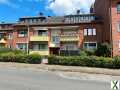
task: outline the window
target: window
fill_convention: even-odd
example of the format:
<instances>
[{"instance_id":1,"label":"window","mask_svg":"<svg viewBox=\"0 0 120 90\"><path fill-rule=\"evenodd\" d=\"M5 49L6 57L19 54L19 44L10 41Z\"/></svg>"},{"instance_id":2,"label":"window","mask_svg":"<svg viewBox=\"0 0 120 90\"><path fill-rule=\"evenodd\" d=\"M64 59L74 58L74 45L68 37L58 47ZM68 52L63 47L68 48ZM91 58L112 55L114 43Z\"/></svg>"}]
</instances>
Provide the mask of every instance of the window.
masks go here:
<instances>
[{"instance_id":1,"label":"window","mask_svg":"<svg viewBox=\"0 0 120 90\"><path fill-rule=\"evenodd\" d=\"M18 31L18 37L26 37L27 35L27 30L20 30L22 31Z\"/></svg>"},{"instance_id":2,"label":"window","mask_svg":"<svg viewBox=\"0 0 120 90\"><path fill-rule=\"evenodd\" d=\"M8 34L8 39L12 39L13 34L11 33Z\"/></svg>"},{"instance_id":3,"label":"window","mask_svg":"<svg viewBox=\"0 0 120 90\"><path fill-rule=\"evenodd\" d=\"M88 29L88 35L94 35L92 33L92 29Z\"/></svg>"},{"instance_id":4,"label":"window","mask_svg":"<svg viewBox=\"0 0 120 90\"><path fill-rule=\"evenodd\" d=\"M84 29L84 36L87 36L88 34L88 29Z\"/></svg>"},{"instance_id":5,"label":"window","mask_svg":"<svg viewBox=\"0 0 120 90\"><path fill-rule=\"evenodd\" d=\"M1 33L0 35L0 39L4 38L5 35Z\"/></svg>"},{"instance_id":6,"label":"window","mask_svg":"<svg viewBox=\"0 0 120 90\"><path fill-rule=\"evenodd\" d=\"M47 48L47 44L39 44L39 50L46 50Z\"/></svg>"},{"instance_id":7,"label":"window","mask_svg":"<svg viewBox=\"0 0 120 90\"><path fill-rule=\"evenodd\" d=\"M23 50L27 50L27 44L25 43L18 43L17 45L17 49Z\"/></svg>"},{"instance_id":8,"label":"window","mask_svg":"<svg viewBox=\"0 0 120 90\"><path fill-rule=\"evenodd\" d=\"M97 43L95 42L85 42L84 44L84 48L87 49L96 49L97 47Z\"/></svg>"},{"instance_id":9,"label":"window","mask_svg":"<svg viewBox=\"0 0 120 90\"><path fill-rule=\"evenodd\" d=\"M120 13L120 1L117 5L117 13Z\"/></svg>"},{"instance_id":10,"label":"window","mask_svg":"<svg viewBox=\"0 0 120 90\"><path fill-rule=\"evenodd\" d=\"M59 36L52 36L52 42L55 43L60 43L60 39Z\"/></svg>"},{"instance_id":11,"label":"window","mask_svg":"<svg viewBox=\"0 0 120 90\"><path fill-rule=\"evenodd\" d=\"M120 22L118 22L117 25L117 31L120 32Z\"/></svg>"},{"instance_id":12,"label":"window","mask_svg":"<svg viewBox=\"0 0 120 90\"><path fill-rule=\"evenodd\" d=\"M94 27L93 31L93 35L96 35L96 29Z\"/></svg>"},{"instance_id":13,"label":"window","mask_svg":"<svg viewBox=\"0 0 120 90\"><path fill-rule=\"evenodd\" d=\"M36 51L43 51L48 49L48 45L46 44L34 44L33 46L33 50Z\"/></svg>"},{"instance_id":14,"label":"window","mask_svg":"<svg viewBox=\"0 0 120 90\"><path fill-rule=\"evenodd\" d=\"M47 34L47 31L43 30L39 30L38 33L39 36L47 36L48 32Z\"/></svg>"},{"instance_id":15,"label":"window","mask_svg":"<svg viewBox=\"0 0 120 90\"><path fill-rule=\"evenodd\" d=\"M84 29L84 36L96 35L96 29L94 28L87 28L89 29Z\"/></svg>"}]
</instances>

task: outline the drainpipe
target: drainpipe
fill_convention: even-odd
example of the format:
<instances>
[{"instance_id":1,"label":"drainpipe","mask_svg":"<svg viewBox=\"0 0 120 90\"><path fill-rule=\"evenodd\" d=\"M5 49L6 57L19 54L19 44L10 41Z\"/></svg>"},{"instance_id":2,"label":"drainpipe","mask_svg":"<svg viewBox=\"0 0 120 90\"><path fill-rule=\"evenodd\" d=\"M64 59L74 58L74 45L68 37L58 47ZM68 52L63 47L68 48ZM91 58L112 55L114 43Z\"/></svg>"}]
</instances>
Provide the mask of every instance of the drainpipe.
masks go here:
<instances>
[{"instance_id":1,"label":"drainpipe","mask_svg":"<svg viewBox=\"0 0 120 90\"><path fill-rule=\"evenodd\" d=\"M111 49L111 57L113 57L113 43L112 30L112 21L111 8L111 4L112 6L111 2L113 1L110 1L109 13L110 25L110 37Z\"/></svg>"},{"instance_id":2,"label":"drainpipe","mask_svg":"<svg viewBox=\"0 0 120 90\"><path fill-rule=\"evenodd\" d=\"M29 33L30 29L29 24L27 24L28 33L27 44L27 54L29 54L29 37L30 37Z\"/></svg>"}]
</instances>

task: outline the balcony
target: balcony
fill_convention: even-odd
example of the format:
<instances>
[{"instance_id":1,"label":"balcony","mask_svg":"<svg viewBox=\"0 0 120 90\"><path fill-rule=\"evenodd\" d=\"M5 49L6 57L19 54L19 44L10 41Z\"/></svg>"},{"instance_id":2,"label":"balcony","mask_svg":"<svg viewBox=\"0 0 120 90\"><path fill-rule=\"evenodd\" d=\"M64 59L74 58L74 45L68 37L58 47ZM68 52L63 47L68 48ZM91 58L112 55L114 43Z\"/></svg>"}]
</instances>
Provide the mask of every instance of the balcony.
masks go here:
<instances>
[{"instance_id":1,"label":"balcony","mask_svg":"<svg viewBox=\"0 0 120 90\"><path fill-rule=\"evenodd\" d=\"M49 55L49 51L32 51L31 49L30 54L34 54L45 55Z\"/></svg>"},{"instance_id":2,"label":"balcony","mask_svg":"<svg viewBox=\"0 0 120 90\"><path fill-rule=\"evenodd\" d=\"M79 37L77 36L61 36L60 41L63 42L72 42L70 41L74 42L75 41L79 41Z\"/></svg>"},{"instance_id":3,"label":"balcony","mask_svg":"<svg viewBox=\"0 0 120 90\"><path fill-rule=\"evenodd\" d=\"M49 41L48 36L31 36L30 39L30 41L40 41L44 42L45 41Z\"/></svg>"}]
</instances>

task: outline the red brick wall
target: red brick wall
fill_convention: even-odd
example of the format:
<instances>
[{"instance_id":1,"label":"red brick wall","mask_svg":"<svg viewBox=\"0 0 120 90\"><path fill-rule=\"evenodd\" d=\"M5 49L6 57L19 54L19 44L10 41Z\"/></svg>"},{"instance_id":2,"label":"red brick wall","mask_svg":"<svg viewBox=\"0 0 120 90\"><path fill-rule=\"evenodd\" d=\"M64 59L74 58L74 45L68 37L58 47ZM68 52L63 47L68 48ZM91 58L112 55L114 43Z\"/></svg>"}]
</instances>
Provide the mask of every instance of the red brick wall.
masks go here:
<instances>
[{"instance_id":1,"label":"red brick wall","mask_svg":"<svg viewBox=\"0 0 120 90\"><path fill-rule=\"evenodd\" d=\"M79 35L80 39L79 44L80 48L83 48L83 43L86 42L93 42L102 43L104 38L103 37L103 25L101 24L94 24L90 23L92 24L84 24L80 25L79 31ZM96 30L96 35L94 36L84 36L84 29L89 28L87 27L91 28L95 28Z\"/></svg>"},{"instance_id":2,"label":"red brick wall","mask_svg":"<svg viewBox=\"0 0 120 90\"><path fill-rule=\"evenodd\" d=\"M120 32L117 31L117 25L119 21L120 23L120 14L117 13L117 3L120 2L120 0L112 0L111 10L111 14L112 18L111 16L112 22L112 32L113 46L113 56L120 55L119 44L120 36Z\"/></svg>"},{"instance_id":3,"label":"red brick wall","mask_svg":"<svg viewBox=\"0 0 120 90\"><path fill-rule=\"evenodd\" d=\"M18 31L24 29L28 30L28 28L24 27L15 27L14 31L13 32L13 48L16 48L16 44L19 43L27 43L28 41L28 36L24 37L18 37ZM30 32L29 33L31 37L33 34L33 30L34 29L30 28Z\"/></svg>"}]
</instances>

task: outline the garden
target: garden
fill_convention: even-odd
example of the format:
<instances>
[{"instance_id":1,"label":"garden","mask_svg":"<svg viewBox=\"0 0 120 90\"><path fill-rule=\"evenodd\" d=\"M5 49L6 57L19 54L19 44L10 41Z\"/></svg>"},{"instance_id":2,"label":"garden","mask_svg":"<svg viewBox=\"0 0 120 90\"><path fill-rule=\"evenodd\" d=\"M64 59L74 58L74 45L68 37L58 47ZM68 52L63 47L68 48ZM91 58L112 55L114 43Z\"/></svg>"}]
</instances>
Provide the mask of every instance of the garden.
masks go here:
<instances>
[{"instance_id":1,"label":"garden","mask_svg":"<svg viewBox=\"0 0 120 90\"><path fill-rule=\"evenodd\" d=\"M107 43L103 43L105 44L99 45L97 50L81 50L79 55L75 56L57 56L53 55L49 56L41 56L37 54L29 54L29 55L22 51L14 49L2 48L0 48L0 62L14 62L21 63L36 64L40 64L42 60L43 57L47 57L48 59L48 64L53 65L58 65L75 66L92 67L107 68L116 69L120 69L120 57L118 56L111 58L110 56L110 52L111 48L110 47Z\"/></svg>"}]
</instances>

